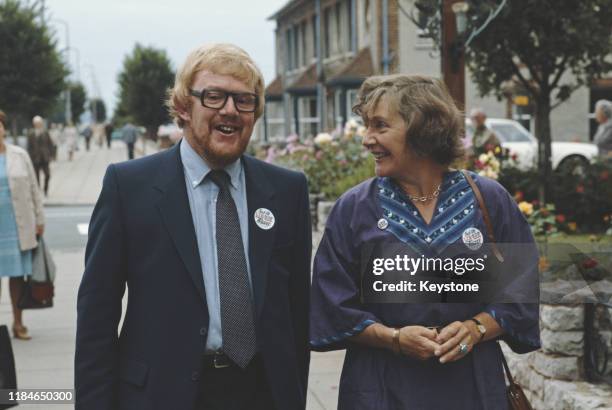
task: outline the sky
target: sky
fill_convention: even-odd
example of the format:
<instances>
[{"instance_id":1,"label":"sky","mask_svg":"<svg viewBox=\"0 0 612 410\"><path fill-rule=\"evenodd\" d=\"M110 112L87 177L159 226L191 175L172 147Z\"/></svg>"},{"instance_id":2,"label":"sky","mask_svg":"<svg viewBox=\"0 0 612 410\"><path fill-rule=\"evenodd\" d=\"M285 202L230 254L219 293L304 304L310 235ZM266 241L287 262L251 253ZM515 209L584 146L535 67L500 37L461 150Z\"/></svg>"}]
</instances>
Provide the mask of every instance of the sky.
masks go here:
<instances>
[{"instance_id":1,"label":"sky","mask_svg":"<svg viewBox=\"0 0 612 410\"><path fill-rule=\"evenodd\" d=\"M49 24L55 31L59 48L63 49L66 44L66 28L59 20L68 23L70 47L77 49L80 56L80 74L76 69L77 52L70 52L72 69L87 89L89 96L95 96L96 91L93 79L92 70L97 81L100 95L107 105L107 112L112 114L117 100L118 89L117 76L121 72L124 58L133 50L136 43L165 50L176 71L191 50L204 43L217 42L227 42L235 44L246 50L260 67L267 84L275 77L275 57L274 38L275 22L266 20L289 1L286 0L45 0L45 6L50 17Z\"/></svg>"}]
</instances>

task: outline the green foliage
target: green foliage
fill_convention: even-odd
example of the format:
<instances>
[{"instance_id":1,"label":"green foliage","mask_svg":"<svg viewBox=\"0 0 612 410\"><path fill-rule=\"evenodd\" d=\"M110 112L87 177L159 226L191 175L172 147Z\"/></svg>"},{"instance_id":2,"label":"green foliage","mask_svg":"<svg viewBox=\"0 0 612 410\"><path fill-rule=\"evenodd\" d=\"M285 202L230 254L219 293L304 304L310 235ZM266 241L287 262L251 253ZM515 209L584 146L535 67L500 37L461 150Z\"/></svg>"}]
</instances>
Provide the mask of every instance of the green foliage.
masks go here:
<instances>
[{"instance_id":1,"label":"green foliage","mask_svg":"<svg viewBox=\"0 0 612 410\"><path fill-rule=\"evenodd\" d=\"M513 0L508 2L505 8L469 46L466 55L471 73L481 95L494 94L501 98L503 94L503 83L513 79L519 81L537 102L541 98L552 98L552 105L565 101L577 87L589 83L593 78L601 76L612 69L612 65L609 56L612 51L611 37L612 33L612 0ZM477 25L481 25L492 6L490 1L473 2L469 13ZM571 72L572 76L562 76Z\"/></svg>"},{"instance_id":2,"label":"green foliage","mask_svg":"<svg viewBox=\"0 0 612 410\"><path fill-rule=\"evenodd\" d=\"M85 110L85 104L87 97L85 88L81 82L71 82L67 85L70 91L70 95L72 118L74 123L78 125L80 117ZM49 120L54 123L66 123L66 93L62 92L56 100L53 110L49 116Z\"/></svg>"},{"instance_id":3,"label":"green foliage","mask_svg":"<svg viewBox=\"0 0 612 410\"><path fill-rule=\"evenodd\" d=\"M593 232L603 232L611 227L612 205L612 161L600 161L580 170L567 168L556 170L552 177L551 201L559 218L563 220L568 231ZM526 202L538 205L537 184L540 178L536 170L523 171L513 167L502 168L498 181L513 195L518 202Z\"/></svg>"},{"instance_id":4,"label":"green foliage","mask_svg":"<svg viewBox=\"0 0 612 410\"><path fill-rule=\"evenodd\" d=\"M84 113L85 109L85 105L87 98L86 92L85 88L82 83L78 82L74 82L69 84L71 103L72 119L75 124L80 122L80 116Z\"/></svg>"},{"instance_id":5,"label":"green foliage","mask_svg":"<svg viewBox=\"0 0 612 410\"><path fill-rule=\"evenodd\" d=\"M558 234L561 228L559 225L561 222L555 211L555 206L552 204L546 204L541 206L537 206L527 217L527 221L529 222L532 232L536 236L542 236L546 237Z\"/></svg>"},{"instance_id":6,"label":"green foliage","mask_svg":"<svg viewBox=\"0 0 612 410\"><path fill-rule=\"evenodd\" d=\"M374 160L363 148L359 137L354 138L344 138L318 145L305 145L290 147L285 154L276 158L276 162L285 166L303 171L308 179L310 192L314 194L322 194L324 200L334 200L350 188L370 177L374 176Z\"/></svg>"},{"instance_id":7,"label":"green foliage","mask_svg":"<svg viewBox=\"0 0 612 410\"><path fill-rule=\"evenodd\" d=\"M149 136L155 136L159 125L169 122L169 117L164 104L167 89L174 83L174 73L165 51L156 49L152 47L146 47L136 44L132 53L124 58L123 69L118 78L120 88L119 101L115 115L116 119L121 123L130 117L134 122L145 127Z\"/></svg>"},{"instance_id":8,"label":"green foliage","mask_svg":"<svg viewBox=\"0 0 612 410\"><path fill-rule=\"evenodd\" d=\"M106 106L103 100L99 98L93 98L89 100L89 107L92 113L95 118L95 122L100 123L105 122L107 117L106 110Z\"/></svg>"},{"instance_id":9,"label":"green foliage","mask_svg":"<svg viewBox=\"0 0 612 410\"><path fill-rule=\"evenodd\" d=\"M65 87L65 81L68 71L63 62L57 49L57 44L48 27L41 22L42 15L37 3L29 4L23 4L16 0L8 0L0 2L0 38L2 42L0 49L0 108L15 120L19 120L23 124L29 124L31 118L36 114L46 116L53 110L56 103L56 99Z\"/></svg>"},{"instance_id":10,"label":"green foliage","mask_svg":"<svg viewBox=\"0 0 612 410\"><path fill-rule=\"evenodd\" d=\"M472 78L482 96L493 94L501 99L508 90L508 85L519 85L528 93L535 107L535 133L540 145L538 163L542 178L539 184L547 189L552 186L550 179L551 171L550 157L551 141L550 111L569 98L575 90L612 70L612 0L509 0L501 11L469 45L465 51L466 59ZM501 2L497 0L469 1L470 7L468 12L469 24L466 36L476 29L481 27L490 14ZM440 18L441 0L417 0L417 7L430 17L426 29L439 44Z\"/></svg>"}]
</instances>

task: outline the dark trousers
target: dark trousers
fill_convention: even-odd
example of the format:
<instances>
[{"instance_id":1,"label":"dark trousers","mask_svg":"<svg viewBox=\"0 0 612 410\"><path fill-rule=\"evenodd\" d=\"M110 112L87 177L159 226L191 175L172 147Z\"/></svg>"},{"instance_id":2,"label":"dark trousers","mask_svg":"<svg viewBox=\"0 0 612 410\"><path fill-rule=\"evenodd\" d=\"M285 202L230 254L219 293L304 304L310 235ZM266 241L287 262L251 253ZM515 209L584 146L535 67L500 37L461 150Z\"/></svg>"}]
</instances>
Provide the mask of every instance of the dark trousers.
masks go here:
<instances>
[{"instance_id":1,"label":"dark trousers","mask_svg":"<svg viewBox=\"0 0 612 410\"><path fill-rule=\"evenodd\" d=\"M113 134L107 134L106 137L107 144L107 148L111 148L111 142L112 138L111 135Z\"/></svg>"},{"instance_id":2,"label":"dark trousers","mask_svg":"<svg viewBox=\"0 0 612 410\"><path fill-rule=\"evenodd\" d=\"M39 176L41 170L42 171L44 175L44 194L47 195L50 176L49 162L39 162L33 164L36 177L39 186L40 188L40 180Z\"/></svg>"},{"instance_id":3,"label":"dark trousers","mask_svg":"<svg viewBox=\"0 0 612 410\"><path fill-rule=\"evenodd\" d=\"M234 365L230 367L217 369L203 365L196 410L275 410L274 404L260 356L256 356L250 364L244 369Z\"/></svg>"},{"instance_id":4,"label":"dark trousers","mask_svg":"<svg viewBox=\"0 0 612 410\"><path fill-rule=\"evenodd\" d=\"M129 143L128 141L127 145L128 151L128 159L130 160L134 158L134 149L135 143Z\"/></svg>"},{"instance_id":5,"label":"dark trousers","mask_svg":"<svg viewBox=\"0 0 612 410\"><path fill-rule=\"evenodd\" d=\"M85 137L86 151L89 151L90 149L90 147L91 137Z\"/></svg>"}]
</instances>

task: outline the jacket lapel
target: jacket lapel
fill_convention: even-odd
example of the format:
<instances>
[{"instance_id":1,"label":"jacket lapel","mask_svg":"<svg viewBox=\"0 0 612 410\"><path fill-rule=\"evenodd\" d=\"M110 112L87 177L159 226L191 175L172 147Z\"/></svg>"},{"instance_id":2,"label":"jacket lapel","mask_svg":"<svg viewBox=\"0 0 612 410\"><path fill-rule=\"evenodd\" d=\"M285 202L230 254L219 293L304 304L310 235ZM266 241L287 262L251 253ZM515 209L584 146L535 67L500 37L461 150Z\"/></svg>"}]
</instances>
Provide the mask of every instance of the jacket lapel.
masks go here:
<instances>
[{"instance_id":1,"label":"jacket lapel","mask_svg":"<svg viewBox=\"0 0 612 410\"><path fill-rule=\"evenodd\" d=\"M245 175L248 209L249 233L249 260L254 293L254 298L258 317L263 308L268 272L268 265L275 238L276 224L269 229L263 229L256 224L254 216L256 211L261 208L267 209L277 216L279 211L274 200L274 189L257 160L247 156L243 156L243 163L245 171Z\"/></svg>"},{"instance_id":2,"label":"jacket lapel","mask_svg":"<svg viewBox=\"0 0 612 410\"><path fill-rule=\"evenodd\" d=\"M194 226L187 193L183 167L180 157L179 143L174 148L170 149L165 155L155 186L162 194L158 204L159 211L177 250L202 300L205 301L205 296L202 269Z\"/></svg>"}]
</instances>

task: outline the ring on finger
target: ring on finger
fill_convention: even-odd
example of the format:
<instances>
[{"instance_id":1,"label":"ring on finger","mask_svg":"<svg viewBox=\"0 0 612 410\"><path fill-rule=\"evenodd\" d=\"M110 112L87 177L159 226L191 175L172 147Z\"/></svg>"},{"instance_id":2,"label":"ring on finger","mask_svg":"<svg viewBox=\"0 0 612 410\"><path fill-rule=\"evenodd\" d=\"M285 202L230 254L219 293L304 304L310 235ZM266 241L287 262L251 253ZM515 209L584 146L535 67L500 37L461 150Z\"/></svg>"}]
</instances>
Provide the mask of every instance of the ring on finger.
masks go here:
<instances>
[{"instance_id":1,"label":"ring on finger","mask_svg":"<svg viewBox=\"0 0 612 410\"><path fill-rule=\"evenodd\" d=\"M460 343L459 346L459 353L463 355L467 354L469 349L468 345L464 343Z\"/></svg>"}]
</instances>

